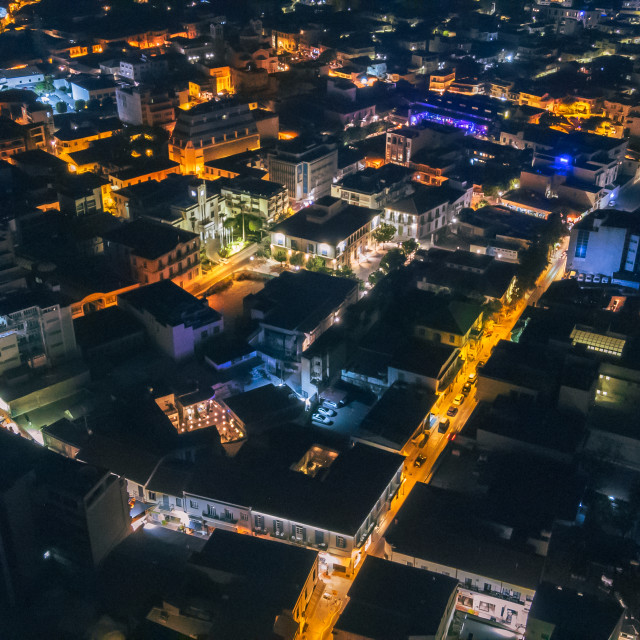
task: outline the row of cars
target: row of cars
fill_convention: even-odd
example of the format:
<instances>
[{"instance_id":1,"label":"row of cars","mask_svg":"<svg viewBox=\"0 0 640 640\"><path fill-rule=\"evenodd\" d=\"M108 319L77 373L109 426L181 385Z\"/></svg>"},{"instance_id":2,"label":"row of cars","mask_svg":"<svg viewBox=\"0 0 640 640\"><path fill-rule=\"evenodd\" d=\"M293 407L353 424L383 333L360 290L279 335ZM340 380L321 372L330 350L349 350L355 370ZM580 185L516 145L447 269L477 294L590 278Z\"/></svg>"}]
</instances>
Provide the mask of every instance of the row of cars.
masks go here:
<instances>
[{"instance_id":1,"label":"row of cars","mask_svg":"<svg viewBox=\"0 0 640 640\"><path fill-rule=\"evenodd\" d=\"M579 282L598 284L608 284L610 281L610 277L598 274L590 274L580 273L572 269L568 274L568 279L575 279Z\"/></svg>"},{"instance_id":2,"label":"row of cars","mask_svg":"<svg viewBox=\"0 0 640 640\"><path fill-rule=\"evenodd\" d=\"M342 403L338 403L325 399L321 399L321 403L312 415L312 422L324 426L330 426L334 423L332 419L337 415L337 409L344 404Z\"/></svg>"}]
</instances>

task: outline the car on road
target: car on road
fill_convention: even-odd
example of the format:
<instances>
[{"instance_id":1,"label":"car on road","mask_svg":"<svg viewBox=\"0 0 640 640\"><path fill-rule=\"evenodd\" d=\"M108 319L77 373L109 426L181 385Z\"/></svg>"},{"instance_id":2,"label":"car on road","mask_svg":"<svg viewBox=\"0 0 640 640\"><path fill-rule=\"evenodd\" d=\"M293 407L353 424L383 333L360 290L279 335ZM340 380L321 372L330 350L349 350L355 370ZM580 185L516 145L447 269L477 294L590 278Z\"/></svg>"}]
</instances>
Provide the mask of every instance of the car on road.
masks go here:
<instances>
[{"instance_id":1,"label":"car on road","mask_svg":"<svg viewBox=\"0 0 640 640\"><path fill-rule=\"evenodd\" d=\"M333 424L332 421L318 413L312 415L312 421L322 424L327 426Z\"/></svg>"},{"instance_id":2,"label":"car on road","mask_svg":"<svg viewBox=\"0 0 640 640\"><path fill-rule=\"evenodd\" d=\"M468 375L468 377L467 381L472 384L473 384L476 382L477 378L477 372L474 371Z\"/></svg>"},{"instance_id":3,"label":"car on road","mask_svg":"<svg viewBox=\"0 0 640 640\"><path fill-rule=\"evenodd\" d=\"M465 396L462 394L458 394L454 397L453 401L453 405L459 406L464 402Z\"/></svg>"},{"instance_id":4,"label":"car on road","mask_svg":"<svg viewBox=\"0 0 640 640\"><path fill-rule=\"evenodd\" d=\"M447 411L447 416L452 417L454 417L458 412L458 407L452 405L452 406L449 407Z\"/></svg>"},{"instance_id":5,"label":"car on road","mask_svg":"<svg viewBox=\"0 0 640 640\"><path fill-rule=\"evenodd\" d=\"M335 411L322 406L318 407L317 412L323 416L328 418L336 416L336 411Z\"/></svg>"},{"instance_id":6,"label":"car on road","mask_svg":"<svg viewBox=\"0 0 640 640\"><path fill-rule=\"evenodd\" d=\"M426 457L419 454L414 462L414 466L417 467L421 467L426 461Z\"/></svg>"},{"instance_id":7,"label":"car on road","mask_svg":"<svg viewBox=\"0 0 640 640\"><path fill-rule=\"evenodd\" d=\"M462 393L466 394L465 395L470 393L472 388L472 386L470 382L465 382L462 389Z\"/></svg>"}]
</instances>

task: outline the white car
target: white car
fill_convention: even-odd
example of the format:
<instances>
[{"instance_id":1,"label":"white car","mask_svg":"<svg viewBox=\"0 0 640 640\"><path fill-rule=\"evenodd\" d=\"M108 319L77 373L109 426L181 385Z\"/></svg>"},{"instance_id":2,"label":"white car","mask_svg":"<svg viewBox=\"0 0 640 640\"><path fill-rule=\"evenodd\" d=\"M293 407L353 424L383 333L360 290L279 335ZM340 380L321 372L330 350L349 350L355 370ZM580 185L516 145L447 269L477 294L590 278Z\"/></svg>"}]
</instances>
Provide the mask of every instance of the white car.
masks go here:
<instances>
[{"instance_id":1,"label":"white car","mask_svg":"<svg viewBox=\"0 0 640 640\"><path fill-rule=\"evenodd\" d=\"M593 282L596 283L600 283L602 278L601 277L600 275L595 275L593 278Z\"/></svg>"},{"instance_id":2,"label":"white car","mask_svg":"<svg viewBox=\"0 0 640 640\"><path fill-rule=\"evenodd\" d=\"M331 425L332 421L318 413L312 415L312 421L325 425Z\"/></svg>"},{"instance_id":3,"label":"white car","mask_svg":"<svg viewBox=\"0 0 640 640\"><path fill-rule=\"evenodd\" d=\"M325 417L333 417L337 415L335 411L326 408L322 406L319 406L317 410L318 413Z\"/></svg>"}]
</instances>

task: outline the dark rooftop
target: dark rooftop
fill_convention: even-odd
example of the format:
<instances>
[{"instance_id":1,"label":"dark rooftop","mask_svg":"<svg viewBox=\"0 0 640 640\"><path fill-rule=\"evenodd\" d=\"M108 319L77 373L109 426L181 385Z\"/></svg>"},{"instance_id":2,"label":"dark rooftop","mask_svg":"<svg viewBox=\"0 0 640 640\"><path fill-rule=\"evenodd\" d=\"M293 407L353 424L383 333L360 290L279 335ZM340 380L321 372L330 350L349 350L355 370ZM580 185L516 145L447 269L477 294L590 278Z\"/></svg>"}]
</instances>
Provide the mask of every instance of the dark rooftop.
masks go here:
<instances>
[{"instance_id":1,"label":"dark rooftop","mask_svg":"<svg viewBox=\"0 0 640 640\"><path fill-rule=\"evenodd\" d=\"M341 631L374 640L406 640L412 637L434 637L447 611L449 602L457 588L457 579L378 558L368 555L348 593L349 600L335 627Z\"/></svg>"},{"instance_id":2,"label":"dark rooftop","mask_svg":"<svg viewBox=\"0 0 640 640\"><path fill-rule=\"evenodd\" d=\"M126 246L137 256L151 260L158 259L174 250L180 245L194 241L199 237L197 233L182 230L172 226L154 222L147 219L142 218L126 223L104 235L104 240L110 242Z\"/></svg>"},{"instance_id":3,"label":"dark rooftop","mask_svg":"<svg viewBox=\"0 0 640 640\"><path fill-rule=\"evenodd\" d=\"M154 317L160 323L171 326L178 326L184 324L188 326L198 326L219 321L221 316L218 312L208 306L207 302L200 300L169 280L165 280L148 285L120 294L119 298L138 310L144 310Z\"/></svg>"}]
</instances>

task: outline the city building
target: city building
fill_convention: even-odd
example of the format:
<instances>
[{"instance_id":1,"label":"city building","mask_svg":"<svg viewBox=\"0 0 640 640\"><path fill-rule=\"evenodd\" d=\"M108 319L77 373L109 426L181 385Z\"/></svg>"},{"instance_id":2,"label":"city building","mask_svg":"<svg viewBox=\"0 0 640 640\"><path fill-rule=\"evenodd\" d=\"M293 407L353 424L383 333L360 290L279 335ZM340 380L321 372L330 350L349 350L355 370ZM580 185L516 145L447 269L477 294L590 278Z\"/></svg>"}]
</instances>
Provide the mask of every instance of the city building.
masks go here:
<instances>
[{"instance_id":1,"label":"city building","mask_svg":"<svg viewBox=\"0 0 640 640\"><path fill-rule=\"evenodd\" d=\"M128 58L120 61L118 75L131 81L139 83L162 77L168 71L168 64L166 58L161 56L150 56L143 54L136 58Z\"/></svg>"},{"instance_id":2,"label":"city building","mask_svg":"<svg viewBox=\"0 0 640 640\"><path fill-rule=\"evenodd\" d=\"M208 161L260 148L260 139L255 119L248 104L230 100L217 101L211 100L186 111L181 109L177 116L176 124L169 142L169 157L181 165L183 173L201 175L204 171L204 164Z\"/></svg>"},{"instance_id":3,"label":"city building","mask_svg":"<svg viewBox=\"0 0 640 640\"><path fill-rule=\"evenodd\" d=\"M87 103L91 100L102 100L106 98L115 98L117 85L111 80L100 77L96 78L89 76L82 76L73 79L70 83L72 93L73 100L82 100Z\"/></svg>"},{"instance_id":4,"label":"city building","mask_svg":"<svg viewBox=\"0 0 640 640\"><path fill-rule=\"evenodd\" d=\"M118 295L118 306L132 315L145 327L148 337L161 351L175 360L181 360L193 356L197 348L209 338L223 332L223 318L218 312L208 306L207 302L199 300L168 280L165 280Z\"/></svg>"},{"instance_id":5,"label":"city building","mask_svg":"<svg viewBox=\"0 0 640 640\"><path fill-rule=\"evenodd\" d=\"M300 387L299 370L301 354L307 349L327 330L339 321L348 306L357 300L358 286L356 281L305 270L297 272L284 272L278 277L267 282L265 288L257 293L246 296L244 300L245 315L258 322L258 328L250 339L250 343L260 352L268 370L283 379L293 376L291 382L296 387Z\"/></svg>"},{"instance_id":6,"label":"city building","mask_svg":"<svg viewBox=\"0 0 640 640\"><path fill-rule=\"evenodd\" d=\"M4 295L0 300L0 323L2 331L0 338L0 373L25 365L34 368L48 364L55 364L63 360L75 358L78 354L70 307L54 294L46 291L34 292L19 290Z\"/></svg>"},{"instance_id":7,"label":"city building","mask_svg":"<svg viewBox=\"0 0 640 640\"><path fill-rule=\"evenodd\" d=\"M340 199L327 196L320 199L313 204L300 210L292 216L275 225L270 231L272 250L275 251L281 248L289 252L303 252L307 258L316 256L325 260L328 267L335 268L355 264L367 253L371 239L371 231L376 227L381 211L348 203Z\"/></svg>"},{"instance_id":8,"label":"city building","mask_svg":"<svg viewBox=\"0 0 640 640\"><path fill-rule=\"evenodd\" d=\"M580 273L610 277L615 282L636 288L640 287L639 274L640 276L640 226L636 219L636 214L612 209L602 209L591 213L572 227L567 257L566 271L574 270Z\"/></svg>"},{"instance_id":9,"label":"city building","mask_svg":"<svg viewBox=\"0 0 640 640\"><path fill-rule=\"evenodd\" d=\"M113 266L120 274L132 281L142 284L149 284L165 280L171 280L183 287L200 274L200 243L199 234L182 230L166 224L141 218L124 224L104 234L104 251Z\"/></svg>"},{"instance_id":10,"label":"city building","mask_svg":"<svg viewBox=\"0 0 640 640\"><path fill-rule=\"evenodd\" d=\"M264 222L272 223L286 216L289 209L289 200L286 187L276 182L250 177L238 177L232 180L225 180L220 189L220 194L224 201L224 207L227 215L236 217L243 213L258 217Z\"/></svg>"},{"instance_id":11,"label":"city building","mask_svg":"<svg viewBox=\"0 0 640 640\"><path fill-rule=\"evenodd\" d=\"M419 122L416 116L412 116L412 120L416 121L414 125L402 127L387 132L385 158L386 162L391 162L405 166L409 166L416 153L425 148L446 147L460 140L464 134L462 130L446 124L424 120Z\"/></svg>"},{"instance_id":12,"label":"city building","mask_svg":"<svg viewBox=\"0 0 640 640\"><path fill-rule=\"evenodd\" d=\"M132 87L118 87L115 93L119 119L126 124L167 127L175 121L175 111L173 101L166 91L158 91L141 85Z\"/></svg>"},{"instance_id":13,"label":"city building","mask_svg":"<svg viewBox=\"0 0 640 640\"><path fill-rule=\"evenodd\" d=\"M388 164L378 168L369 168L347 175L331 187L331 195L341 199L350 204L373 209L380 209L389 203L409 195L412 191L411 180L412 171L393 164Z\"/></svg>"},{"instance_id":14,"label":"city building","mask_svg":"<svg viewBox=\"0 0 640 640\"><path fill-rule=\"evenodd\" d=\"M514 528L493 521L491 513L483 514L479 507L480 497L462 494L418 483L412 490L385 536L385 556L394 562L452 577L458 581L455 608L482 619L495 621L500 627L515 630L524 627L542 573L544 557L525 545L520 546L516 540L510 540ZM458 517L463 517L471 526L460 528Z\"/></svg>"},{"instance_id":15,"label":"city building","mask_svg":"<svg viewBox=\"0 0 640 640\"><path fill-rule=\"evenodd\" d=\"M558 587L548 583L542 583L538 589L532 603L525 633L525 640L563 639L572 640L615 640L622 637L621 633L625 612L619 601L612 597L606 599L602 599L570 589Z\"/></svg>"},{"instance_id":16,"label":"city building","mask_svg":"<svg viewBox=\"0 0 640 640\"><path fill-rule=\"evenodd\" d=\"M307 202L313 202L331 194L331 186L338 167L338 154L335 144L319 143L299 137L291 140L280 141L273 153L268 154L268 163L269 179L284 185L288 191L290 201L297 207Z\"/></svg>"},{"instance_id":17,"label":"city building","mask_svg":"<svg viewBox=\"0 0 640 640\"><path fill-rule=\"evenodd\" d=\"M455 610L457 580L451 577L397 564L384 559L368 556L348 592L348 601L333 629L333 636L338 640L385 640L389 638L432 638L436 640L446 640Z\"/></svg>"}]
</instances>

